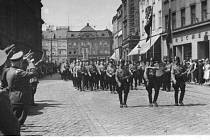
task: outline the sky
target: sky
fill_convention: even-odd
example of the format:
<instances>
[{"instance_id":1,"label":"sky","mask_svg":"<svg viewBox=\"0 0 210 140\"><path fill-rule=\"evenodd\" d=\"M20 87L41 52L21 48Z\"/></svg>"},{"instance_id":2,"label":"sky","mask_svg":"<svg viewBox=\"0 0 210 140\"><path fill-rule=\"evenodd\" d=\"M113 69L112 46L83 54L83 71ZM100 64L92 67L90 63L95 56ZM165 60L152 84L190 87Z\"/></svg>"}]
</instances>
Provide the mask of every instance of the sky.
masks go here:
<instances>
[{"instance_id":1,"label":"sky","mask_svg":"<svg viewBox=\"0 0 210 140\"><path fill-rule=\"evenodd\" d=\"M102 30L107 28L112 30L112 18L116 13L117 8L121 5L121 0L42 0L43 7L42 8L42 18L45 22L44 26L48 25L63 26L67 26L69 25L71 30L79 30L83 28L87 23L91 23L89 24L96 29Z\"/></svg>"}]
</instances>

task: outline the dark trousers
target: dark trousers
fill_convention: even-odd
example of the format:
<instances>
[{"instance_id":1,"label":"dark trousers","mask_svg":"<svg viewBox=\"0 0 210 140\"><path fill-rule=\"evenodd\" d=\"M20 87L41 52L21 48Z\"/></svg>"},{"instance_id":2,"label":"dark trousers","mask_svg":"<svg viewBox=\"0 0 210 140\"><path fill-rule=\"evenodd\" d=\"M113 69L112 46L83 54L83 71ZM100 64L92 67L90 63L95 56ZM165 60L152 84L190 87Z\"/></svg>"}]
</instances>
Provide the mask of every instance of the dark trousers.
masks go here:
<instances>
[{"instance_id":1,"label":"dark trousers","mask_svg":"<svg viewBox=\"0 0 210 140\"><path fill-rule=\"evenodd\" d=\"M139 74L138 79L139 81L139 85L141 85L144 78L143 79L144 71L143 70L139 70Z\"/></svg>"},{"instance_id":2,"label":"dark trousers","mask_svg":"<svg viewBox=\"0 0 210 140\"><path fill-rule=\"evenodd\" d=\"M89 77L87 73L84 77L84 89L85 87L88 91L89 87Z\"/></svg>"},{"instance_id":3,"label":"dark trousers","mask_svg":"<svg viewBox=\"0 0 210 140\"><path fill-rule=\"evenodd\" d=\"M105 78L105 73L103 72L101 72L101 75L99 75L100 86L103 91L105 88L105 80L104 76Z\"/></svg>"},{"instance_id":4,"label":"dark trousers","mask_svg":"<svg viewBox=\"0 0 210 140\"><path fill-rule=\"evenodd\" d=\"M135 88L137 88L137 86L138 82L137 84L138 78L138 73L139 72L135 71L133 77L135 84Z\"/></svg>"},{"instance_id":5,"label":"dark trousers","mask_svg":"<svg viewBox=\"0 0 210 140\"><path fill-rule=\"evenodd\" d=\"M116 83L114 74L112 77L108 77L109 87L111 92L115 91Z\"/></svg>"},{"instance_id":6,"label":"dark trousers","mask_svg":"<svg viewBox=\"0 0 210 140\"><path fill-rule=\"evenodd\" d=\"M149 78L149 82L148 84L147 82L146 89L148 92L149 103L152 104L150 103L155 103L157 100L159 95L160 85L160 77L151 77ZM154 87L155 91L154 99L152 101L152 90Z\"/></svg>"},{"instance_id":7,"label":"dark trousers","mask_svg":"<svg viewBox=\"0 0 210 140\"><path fill-rule=\"evenodd\" d=\"M99 83L100 77L99 73L96 73L95 76L94 80L95 82L95 87L98 91L99 87Z\"/></svg>"},{"instance_id":8,"label":"dark trousers","mask_svg":"<svg viewBox=\"0 0 210 140\"><path fill-rule=\"evenodd\" d=\"M89 82L90 90L93 91L94 85L94 77L92 73L90 77L89 75Z\"/></svg>"},{"instance_id":9,"label":"dark trousers","mask_svg":"<svg viewBox=\"0 0 210 140\"><path fill-rule=\"evenodd\" d=\"M77 90L81 90L81 79L82 81L81 76L80 74L77 78L76 76L76 87L79 89Z\"/></svg>"},{"instance_id":10,"label":"dark trousers","mask_svg":"<svg viewBox=\"0 0 210 140\"><path fill-rule=\"evenodd\" d=\"M127 104L127 100L129 91L129 83L125 82L122 82L122 84L120 88L117 84L117 90L119 97L120 105L124 105ZM124 91L124 100L123 99L122 95L123 97L122 93L123 95L123 93Z\"/></svg>"},{"instance_id":11,"label":"dark trousers","mask_svg":"<svg viewBox=\"0 0 210 140\"><path fill-rule=\"evenodd\" d=\"M171 72L166 72L165 74L164 72L163 79L163 90L165 90L170 91L171 89Z\"/></svg>"},{"instance_id":12,"label":"dark trousers","mask_svg":"<svg viewBox=\"0 0 210 140\"><path fill-rule=\"evenodd\" d=\"M175 96L175 102L177 105L179 100L179 103L182 103L184 98L185 92L185 86L186 88L185 82L181 81L177 81L177 83L172 85L174 86L173 87L175 91L174 98ZM179 88L181 90L180 99L178 94L179 92Z\"/></svg>"},{"instance_id":13,"label":"dark trousers","mask_svg":"<svg viewBox=\"0 0 210 140\"><path fill-rule=\"evenodd\" d=\"M132 74L129 78L130 89L133 90L133 82L134 76Z\"/></svg>"},{"instance_id":14,"label":"dark trousers","mask_svg":"<svg viewBox=\"0 0 210 140\"><path fill-rule=\"evenodd\" d=\"M105 74L104 77L104 88L107 89L109 88L108 76Z\"/></svg>"},{"instance_id":15,"label":"dark trousers","mask_svg":"<svg viewBox=\"0 0 210 140\"><path fill-rule=\"evenodd\" d=\"M18 105L14 105L13 103L12 107L13 113L16 117L18 120L21 126L22 125L23 125L27 117L28 113L29 106L27 105L22 105L24 104Z\"/></svg>"},{"instance_id":16,"label":"dark trousers","mask_svg":"<svg viewBox=\"0 0 210 140\"><path fill-rule=\"evenodd\" d=\"M34 96L36 92L38 83L33 83L31 84L32 94L32 102L31 100L32 104L36 103L34 101Z\"/></svg>"}]
</instances>

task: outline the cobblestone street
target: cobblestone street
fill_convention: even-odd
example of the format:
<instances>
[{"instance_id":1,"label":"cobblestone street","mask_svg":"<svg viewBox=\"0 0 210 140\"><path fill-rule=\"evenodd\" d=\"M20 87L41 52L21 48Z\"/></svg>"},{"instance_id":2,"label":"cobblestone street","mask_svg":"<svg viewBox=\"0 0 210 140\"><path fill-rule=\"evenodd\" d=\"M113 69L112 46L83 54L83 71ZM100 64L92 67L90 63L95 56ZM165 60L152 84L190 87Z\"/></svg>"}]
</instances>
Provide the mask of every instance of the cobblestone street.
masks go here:
<instances>
[{"instance_id":1,"label":"cobblestone street","mask_svg":"<svg viewBox=\"0 0 210 140\"><path fill-rule=\"evenodd\" d=\"M32 107L29 115L24 126L21 129L21 135L37 136L41 135L50 136L115 136L122 135L126 136L153 135L175 135L173 134L181 135L185 134L190 135L210 134L210 96L209 92L210 88L193 85L188 85L184 102L187 105L183 107L179 106L177 107L173 106L174 102L173 92L161 92L158 101L160 107L148 107L148 102L147 93L144 87L140 86L138 90L131 91L128 98L128 108L120 108L117 94L111 94L107 91L84 92L80 92L74 89L71 81L65 81L57 80L59 75L54 75L51 79L50 77L40 81L35 99L38 106Z\"/></svg>"}]
</instances>

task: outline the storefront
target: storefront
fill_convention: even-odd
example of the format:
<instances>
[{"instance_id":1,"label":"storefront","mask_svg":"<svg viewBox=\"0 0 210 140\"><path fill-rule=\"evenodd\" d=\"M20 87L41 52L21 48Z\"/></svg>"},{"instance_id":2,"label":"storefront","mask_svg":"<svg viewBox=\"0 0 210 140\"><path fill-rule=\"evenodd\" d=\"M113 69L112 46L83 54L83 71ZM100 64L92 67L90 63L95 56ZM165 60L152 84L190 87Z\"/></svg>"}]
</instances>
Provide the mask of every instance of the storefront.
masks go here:
<instances>
[{"instance_id":1,"label":"storefront","mask_svg":"<svg viewBox=\"0 0 210 140\"><path fill-rule=\"evenodd\" d=\"M210 42L209 44L210 36L210 23L206 23L190 26L188 27L175 30L173 34L173 48L172 50L173 56L178 56L182 59L180 60L186 60L193 59L193 60L197 59L201 59L210 58ZM164 54L165 55L167 56L166 49L167 51L166 41L164 40L163 48Z\"/></svg>"}]
</instances>

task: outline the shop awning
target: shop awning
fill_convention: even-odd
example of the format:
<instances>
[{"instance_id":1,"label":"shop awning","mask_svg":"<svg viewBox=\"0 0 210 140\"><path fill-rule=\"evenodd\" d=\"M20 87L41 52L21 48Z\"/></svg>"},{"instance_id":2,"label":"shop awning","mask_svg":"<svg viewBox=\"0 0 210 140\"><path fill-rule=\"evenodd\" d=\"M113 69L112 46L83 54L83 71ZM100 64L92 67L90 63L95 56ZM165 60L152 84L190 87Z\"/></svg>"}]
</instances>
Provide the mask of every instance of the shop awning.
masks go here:
<instances>
[{"instance_id":1,"label":"shop awning","mask_svg":"<svg viewBox=\"0 0 210 140\"><path fill-rule=\"evenodd\" d=\"M113 54L110 58L110 59L119 60L120 60L119 49L115 49L114 53Z\"/></svg>"},{"instance_id":2,"label":"shop awning","mask_svg":"<svg viewBox=\"0 0 210 140\"><path fill-rule=\"evenodd\" d=\"M160 35L157 35L151 38L151 43L149 39L143 46L142 46L140 50L140 54L144 54L155 44L158 39L159 39Z\"/></svg>"},{"instance_id":3,"label":"shop awning","mask_svg":"<svg viewBox=\"0 0 210 140\"><path fill-rule=\"evenodd\" d=\"M131 50L131 52L127 55L129 56L136 55L140 54L141 47L144 46L142 45L146 43L146 40L141 40L143 41L139 41L139 42L135 47L135 48Z\"/></svg>"},{"instance_id":4,"label":"shop awning","mask_svg":"<svg viewBox=\"0 0 210 140\"><path fill-rule=\"evenodd\" d=\"M139 42L133 50L131 50L131 52L127 55L129 56L136 55L140 54L138 55L144 54L149 50L151 46L153 46L158 39L159 39L160 35L155 35L157 36L153 36L151 39L151 43L149 39L146 43L146 40L143 40Z\"/></svg>"}]
</instances>

